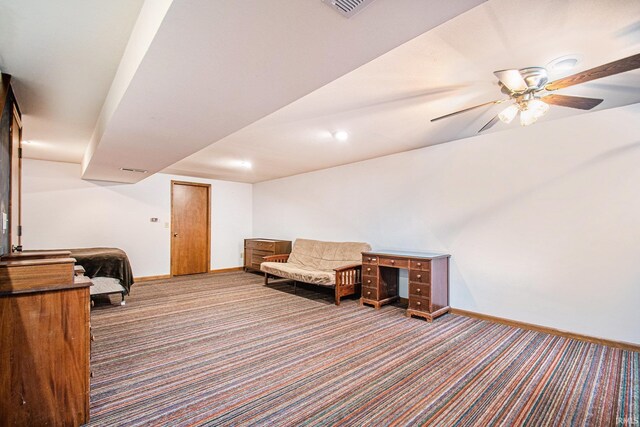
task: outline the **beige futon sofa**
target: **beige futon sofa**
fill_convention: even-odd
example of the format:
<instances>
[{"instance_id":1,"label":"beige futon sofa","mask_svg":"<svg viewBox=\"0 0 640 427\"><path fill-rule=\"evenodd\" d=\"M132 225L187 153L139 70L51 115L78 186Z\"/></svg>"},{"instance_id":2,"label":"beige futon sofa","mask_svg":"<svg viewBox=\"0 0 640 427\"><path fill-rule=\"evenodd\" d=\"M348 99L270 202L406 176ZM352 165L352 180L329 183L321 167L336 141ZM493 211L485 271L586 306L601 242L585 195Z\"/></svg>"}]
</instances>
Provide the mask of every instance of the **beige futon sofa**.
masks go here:
<instances>
[{"instance_id":1,"label":"beige futon sofa","mask_svg":"<svg viewBox=\"0 0 640 427\"><path fill-rule=\"evenodd\" d=\"M261 263L261 269L265 274L265 284L268 284L269 275L292 280L335 288L335 303L339 306L341 297L360 293L361 283L361 273L362 251L371 251L371 247L368 243L354 242L331 242L303 239L296 239L291 254L276 255L264 257L265 262Z\"/></svg>"}]
</instances>

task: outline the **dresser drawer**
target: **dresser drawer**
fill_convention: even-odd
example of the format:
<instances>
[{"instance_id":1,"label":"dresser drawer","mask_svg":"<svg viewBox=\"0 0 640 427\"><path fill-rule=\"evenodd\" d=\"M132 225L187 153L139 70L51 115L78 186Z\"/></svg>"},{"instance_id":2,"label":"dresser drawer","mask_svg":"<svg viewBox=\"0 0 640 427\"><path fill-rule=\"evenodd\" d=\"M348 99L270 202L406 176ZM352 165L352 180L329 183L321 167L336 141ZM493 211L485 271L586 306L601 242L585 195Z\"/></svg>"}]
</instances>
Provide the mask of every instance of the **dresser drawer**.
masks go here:
<instances>
[{"instance_id":1,"label":"dresser drawer","mask_svg":"<svg viewBox=\"0 0 640 427\"><path fill-rule=\"evenodd\" d=\"M246 247L249 248L256 249L260 249L270 251L274 251L275 249L275 242L271 241L252 240L248 240L247 242L246 240Z\"/></svg>"},{"instance_id":2,"label":"dresser drawer","mask_svg":"<svg viewBox=\"0 0 640 427\"><path fill-rule=\"evenodd\" d=\"M409 284L409 293L410 295L414 295L418 297L424 297L429 298L430 296L431 290L431 286L428 284L423 284L411 282Z\"/></svg>"},{"instance_id":3,"label":"dresser drawer","mask_svg":"<svg viewBox=\"0 0 640 427\"><path fill-rule=\"evenodd\" d=\"M365 264L371 264L375 265L378 264L378 256L372 255L363 255L362 259L362 263Z\"/></svg>"},{"instance_id":4,"label":"dresser drawer","mask_svg":"<svg viewBox=\"0 0 640 427\"><path fill-rule=\"evenodd\" d=\"M418 297L414 296L410 296L409 299L409 309L413 310L420 311L430 312L430 299L428 298Z\"/></svg>"},{"instance_id":5,"label":"dresser drawer","mask_svg":"<svg viewBox=\"0 0 640 427\"><path fill-rule=\"evenodd\" d=\"M430 266L431 262L428 260L412 260L414 259L410 260L410 269L415 270L430 270Z\"/></svg>"},{"instance_id":6,"label":"dresser drawer","mask_svg":"<svg viewBox=\"0 0 640 427\"><path fill-rule=\"evenodd\" d=\"M251 263L254 264L258 264L258 265L265 261L264 260L263 255L257 254L254 252L252 255L251 259Z\"/></svg>"},{"instance_id":7,"label":"dresser drawer","mask_svg":"<svg viewBox=\"0 0 640 427\"><path fill-rule=\"evenodd\" d=\"M378 269L376 265L364 264L362 266L362 275L365 276L372 276L376 277L378 273L377 272Z\"/></svg>"},{"instance_id":8,"label":"dresser drawer","mask_svg":"<svg viewBox=\"0 0 640 427\"><path fill-rule=\"evenodd\" d=\"M365 299L373 300L377 301L378 299L378 292L376 288L369 287L363 286L362 289L362 297Z\"/></svg>"},{"instance_id":9,"label":"dresser drawer","mask_svg":"<svg viewBox=\"0 0 640 427\"><path fill-rule=\"evenodd\" d=\"M416 270L410 270L409 273L409 281L412 282L426 284L430 283L430 271Z\"/></svg>"},{"instance_id":10,"label":"dresser drawer","mask_svg":"<svg viewBox=\"0 0 640 427\"><path fill-rule=\"evenodd\" d=\"M362 286L373 287L377 288L378 283L378 279L377 276L371 276L363 275L362 278Z\"/></svg>"},{"instance_id":11,"label":"dresser drawer","mask_svg":"<svg viewBox=\"0 0 640 427\"><path fill-rule=\"evenodd\" d=\"M409 261L405 259L400 259L383 257L379 257L378 262L379 266L389 266L399 268L408 268L409 264Z\"/></svg>"}]
</instances>

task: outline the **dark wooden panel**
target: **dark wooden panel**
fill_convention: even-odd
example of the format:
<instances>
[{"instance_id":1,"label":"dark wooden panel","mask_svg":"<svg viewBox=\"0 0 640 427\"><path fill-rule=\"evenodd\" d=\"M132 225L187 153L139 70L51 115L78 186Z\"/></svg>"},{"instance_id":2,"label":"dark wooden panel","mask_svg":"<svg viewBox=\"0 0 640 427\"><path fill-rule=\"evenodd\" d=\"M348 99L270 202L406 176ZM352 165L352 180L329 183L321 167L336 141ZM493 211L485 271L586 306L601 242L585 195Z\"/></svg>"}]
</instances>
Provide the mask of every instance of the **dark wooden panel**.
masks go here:
<instances>
[{"instance_id":1,"label":"dark wooden panel","mask_svg":"<svg viewBox=\"0 0 640 427\"><path fill-rule=\"evenodd\" d=\"M5 212L8 216L10 212L11 172L11 134L10 130L13 118L13 109L14 97L10 85L10 75L2 74L0 89L0 127L0 211ZM9 233L0 233L0 255L9 253L11 250L9 238ZM8 223L8 228L12 225Z\"/></svg>"},{"instance_id":2,"label":"dark wooden panel","mask_svg":"<svg viewBox=\"0 0 640 427\"><path fill-rule=\"evenodd\" d=\"M385 300L390 298L394 298L398 296L399 271L395 268L379 267L379 276L378 274L379 281L378 290L379 288L379 300Z\"/></svg>"}]
</instances>

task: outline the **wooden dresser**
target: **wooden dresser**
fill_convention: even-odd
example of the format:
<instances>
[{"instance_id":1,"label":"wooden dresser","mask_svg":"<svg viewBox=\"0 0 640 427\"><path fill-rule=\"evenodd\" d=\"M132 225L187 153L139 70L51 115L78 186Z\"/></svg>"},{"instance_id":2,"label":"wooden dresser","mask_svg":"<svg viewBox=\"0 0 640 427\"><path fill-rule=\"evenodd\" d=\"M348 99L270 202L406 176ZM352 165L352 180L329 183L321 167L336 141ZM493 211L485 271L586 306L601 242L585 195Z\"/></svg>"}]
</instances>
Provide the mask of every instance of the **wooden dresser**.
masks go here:
<instances>
[{"instance_id":1,"label":"wooden dresser","mask_svg":"<svg viewBox=\"0 0 640 427\"><path fill-rule=\"evenodd\" d=\"M74 261L67 252L56 254L48 253L45 258L38 258L36 254L9 256L0 260L0 426L20 426L53 425L77 426L87 423L89 419L89 371L90 333L89 329L90 303L89 291L90 281L74 279Z\"/></svg>"},{"instance_id":2,"label":"wooden dresser","mask_svg":"<svg viewBox=\"0 0 640 427\"><path fill-rule=\"evenodd\" d=\"M429 321L449 311L449 261L450 255L444 254L397 251L379 251L374 252L363 252L362 271L362 289L361 304L373 305L378 310L382 305L398 300L398 269L407 269L409 274L407 315L423 317Z\"/></svg>"},{"instance_id":3,"label":"wooden dresser","mask_svg":"<svg viewBox=\"0 0 640 427\"><path fill-rule=\"evenodd\" d=\"M244 265L245 271L255 270L260 271L260 265L263 261L263 257L272 255L283 254L290 254L292 245L291 241L283 240L260 238L244 239Z\"/></svg>"}]
</instances>

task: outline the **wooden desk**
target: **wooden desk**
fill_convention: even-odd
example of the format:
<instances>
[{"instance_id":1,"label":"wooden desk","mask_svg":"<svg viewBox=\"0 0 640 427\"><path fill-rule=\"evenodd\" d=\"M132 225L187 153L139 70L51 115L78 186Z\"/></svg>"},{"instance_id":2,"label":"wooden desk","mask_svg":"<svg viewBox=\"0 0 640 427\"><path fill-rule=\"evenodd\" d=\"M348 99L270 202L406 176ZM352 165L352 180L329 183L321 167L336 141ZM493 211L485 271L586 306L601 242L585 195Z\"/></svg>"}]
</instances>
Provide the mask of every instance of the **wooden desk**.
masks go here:
<instances>
[{"instance_id":1,"label":"wooden desk","mask_svg":"<svg viewBox=\"0 0 640 427\"><path fill-rule=\"evenodd\" d=\"M379 309L382 305L398 300L398 285L399 269L407 269L409 273L409 300L407 315L423 317L429 321L449 311L449 254L429 253L398 251L371 251L362 253L362 290L361 305L367 304Z\"/></svg>"}]
</instances>

